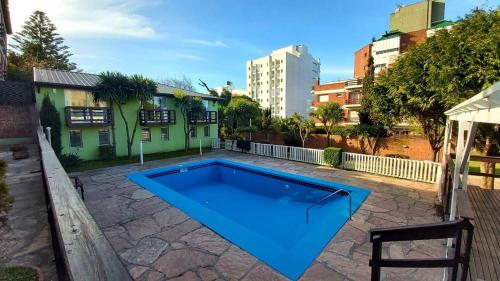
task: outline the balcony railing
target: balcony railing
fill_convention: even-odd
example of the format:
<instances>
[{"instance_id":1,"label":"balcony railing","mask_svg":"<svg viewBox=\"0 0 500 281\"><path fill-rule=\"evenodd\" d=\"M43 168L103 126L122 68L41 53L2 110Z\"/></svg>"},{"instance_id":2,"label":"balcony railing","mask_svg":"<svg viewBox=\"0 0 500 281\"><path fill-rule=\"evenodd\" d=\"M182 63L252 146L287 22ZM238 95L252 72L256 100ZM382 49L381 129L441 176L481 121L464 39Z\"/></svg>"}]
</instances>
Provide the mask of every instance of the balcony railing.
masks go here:
<instances>
[{"instance_id":1,"label":"balcony railing","mask_svg":"<svg viewBox=\"0 0 500 281\"><path fill-rule=\"evenodd\" d=\"M205 114L194 114L191 112L190 111L189 118L190 123L206 123L213 124L217 123L218 118L217 113L217 111L206 111Z\"/></svg>"},{"instance_id":2,"label":"balcony railing","mask_svg":"<svg viewBox=\"0 0 500 281\"><path fill-rule=\"evenodd\" d=\"M106 107L86 107L70 106L66 106L65 109L65 113L66 125L69 127L90 127L107 126L112 123L112 112L110 108Z\"/></svg>"},{"instance_id":3,"label":"balcony railing","mask_svg":"<svg viewBox=\"0 0 500 281\"><path fill-rule=\"evenodd\" d=\"M349 97L346 102L346 104L351 105L356 105L361 104L361 97Z\"/></svg>"},{"instance_id":4,"label":"balcony railing","mask_svg":"<svg viewBox=\"0 0 500 281\"><path fill-rule=\"evenodd\" d=\"M140 121L141 125L162 125L175 124L176 122L176 114L175 110L159 109L153 109L149 110L147 109L142 109L139 114Z\"/></svg>"},{"instance_id":5,"label":"balcony railing","mask_svg":"<svg viewBox=\"0 0 500 281\"><path fill-rule=\"evenodd\" d=\"M349 80L345 82L345 87L360 86L362 85L362 80L360 79L356 79L352 80Z\"/></svg>"}]
</instances>

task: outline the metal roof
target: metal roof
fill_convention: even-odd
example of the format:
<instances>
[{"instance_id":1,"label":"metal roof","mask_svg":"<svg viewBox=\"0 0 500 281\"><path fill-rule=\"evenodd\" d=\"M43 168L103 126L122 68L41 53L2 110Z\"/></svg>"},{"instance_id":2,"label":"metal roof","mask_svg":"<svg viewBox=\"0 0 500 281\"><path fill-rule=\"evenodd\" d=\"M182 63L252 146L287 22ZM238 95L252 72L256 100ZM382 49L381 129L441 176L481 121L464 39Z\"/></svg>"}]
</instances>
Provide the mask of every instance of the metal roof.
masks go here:
<instances>
[{"instance_id":1,"label":"metal roof","mask_svg":"<svg viewBox=\"0 0 500 281\"><path fill-rule=\"evenodd\" d=\"M59 86L66 86L82 88L87 88L94 87L98 83L99 79L98 75L79 72L74 72L61 70L41 68L34 68L33 71L35 84L43 84Z\"/></svg>"},{"instance_id":2,"label":"metal roof","mask_svg":"<svg viewBox=\"0 0 500 281\"><path fill-rule=\"evenodd\" d=\"M85 73L60 70L43 68L33 68L34 80L35 85L44 85L74 88L86 88L90 89L96 86L100 79L98 75L94 74ZM158 94L173 95L177 88L175 87L163 84L158 84L157 90ZM184 90L185 93L192 96L197 96L203 98L203 99L220 100L220 98L192 91Z\"/></svg>"}]
</instances>

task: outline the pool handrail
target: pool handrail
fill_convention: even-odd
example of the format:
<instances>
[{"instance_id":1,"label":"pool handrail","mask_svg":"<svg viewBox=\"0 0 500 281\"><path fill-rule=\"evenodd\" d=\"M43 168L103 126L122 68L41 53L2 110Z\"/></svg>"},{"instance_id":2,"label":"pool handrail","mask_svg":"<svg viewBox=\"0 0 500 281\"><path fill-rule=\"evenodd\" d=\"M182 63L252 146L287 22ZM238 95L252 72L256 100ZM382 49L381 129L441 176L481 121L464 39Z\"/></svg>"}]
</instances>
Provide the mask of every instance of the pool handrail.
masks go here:
<instances>
[{"instance_id":1,"label":"pool handrail","mask_svg":"<svg viewBox=\"0 0 500 281\"><path fill-rule=\"evenodd\" d=\"M349 220L351 220L352 214L352 197L351 193L343 189L337 189L336 191L324 197L313 204L306 209L306 224L308 224L309 218L309 210L324 201L337 194L338 193L343 192L344 194L342 195L345 195L346 192L349 197Z\"/></svg>"}]
</instances>

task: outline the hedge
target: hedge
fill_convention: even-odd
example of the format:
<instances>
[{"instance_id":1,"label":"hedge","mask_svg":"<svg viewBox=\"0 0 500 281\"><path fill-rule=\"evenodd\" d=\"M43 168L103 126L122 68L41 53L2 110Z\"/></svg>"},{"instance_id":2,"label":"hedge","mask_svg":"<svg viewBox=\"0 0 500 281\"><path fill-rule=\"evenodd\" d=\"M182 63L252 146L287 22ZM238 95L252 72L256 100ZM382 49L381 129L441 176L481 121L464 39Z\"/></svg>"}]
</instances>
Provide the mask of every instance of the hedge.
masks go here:
<instances>
[{"instance_id":1,"label":"hedge","mask_svg":"<svg viewBox=\"0 0 500 281\"><path fill-rule=\"evenodd\" d=\"M324 159L327 164L334 167L338 167L341 163L342 149L340 148L333 147L329 147L324 149Z\"/></svg>"}]
</instances>

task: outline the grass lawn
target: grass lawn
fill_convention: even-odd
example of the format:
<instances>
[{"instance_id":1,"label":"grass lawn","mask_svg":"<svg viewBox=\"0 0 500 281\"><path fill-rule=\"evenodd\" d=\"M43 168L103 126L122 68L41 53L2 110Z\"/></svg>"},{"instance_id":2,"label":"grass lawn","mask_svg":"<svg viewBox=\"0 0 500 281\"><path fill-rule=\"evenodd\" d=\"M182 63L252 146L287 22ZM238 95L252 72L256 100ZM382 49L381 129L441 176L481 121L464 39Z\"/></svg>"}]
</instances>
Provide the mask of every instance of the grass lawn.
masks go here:
<instances>
[{"instance_id":1,"label":"grass lawn","mask_svg":"<svg viewBox=\"0 0 500 281\"><path fill-rule=\"evenodd\" d=\"M68 173L84 171L109 167L129 164L138 163L140 162L140 158L138 155L131 158L133 159L128 159L126 156L122 157L118 157L114 159L108 160L96 160L84 161L76 166L69 167L65 167L65 169ZM150 154L144 154L144 161L150 161L159 160L178 157L182 156L193 155L199 155L199 148L193 148L188 151L180 150L160 153ZM209 152L213 149L209 148L203 148L203 152Z\"/></svg>"},{"instance_id":2,"label":"grass lawn","mask_svg":"<svg viewBox=\"0 0 500 281\"><path fill-rule=\"evenodd\" d=\"M476 161L470 161L469 166L469 171L474 172L481 172L480 169L480 162ZM496 165L495 168L495 174L500 175L500 165Z\"/></svg>"}]
</instances>

